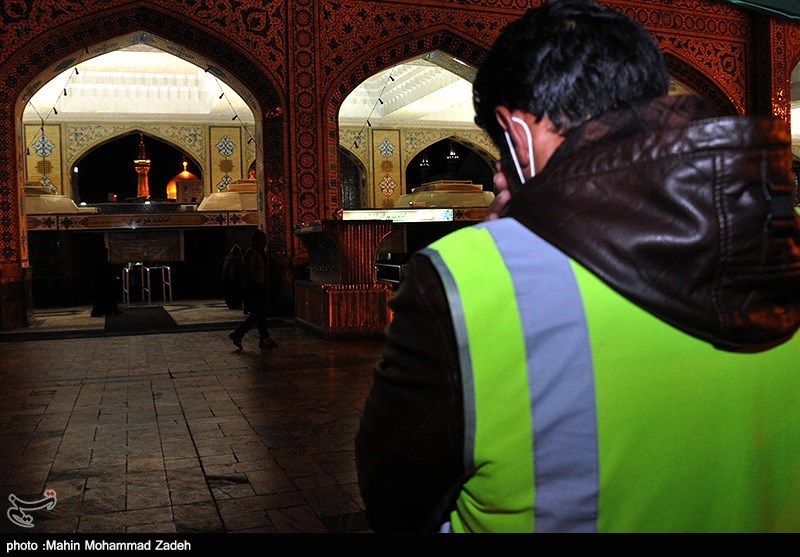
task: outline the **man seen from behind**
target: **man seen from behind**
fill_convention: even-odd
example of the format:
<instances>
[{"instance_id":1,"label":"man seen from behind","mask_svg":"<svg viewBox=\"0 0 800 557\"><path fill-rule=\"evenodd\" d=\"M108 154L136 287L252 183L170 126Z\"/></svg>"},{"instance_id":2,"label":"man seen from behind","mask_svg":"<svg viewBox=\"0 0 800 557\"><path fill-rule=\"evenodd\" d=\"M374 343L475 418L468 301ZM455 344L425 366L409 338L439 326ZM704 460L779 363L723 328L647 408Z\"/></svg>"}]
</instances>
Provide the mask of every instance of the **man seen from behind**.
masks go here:
<instances>
[{"instance_id":1,"label":"man seen from behind","mask_svg":"<svg viewBox=\"0 0 800 557\"><path fill-rule=\"evenodd\" d=\"M501 168L494 180L501 191L488 222L452 233L412 257L408 274L392 301L393 318L355 442L359 481L371 527L377 532L751 532L800 530L800 309L800 222L792 200L790 135L784 122L766 117L719 117L699 96L668 95L669 79L662 55L648 31L624 14L587 0L555 0L531 10L504 30L480 66L474 85L476 120L502 151Z\"/></svg>"}]
</instances>

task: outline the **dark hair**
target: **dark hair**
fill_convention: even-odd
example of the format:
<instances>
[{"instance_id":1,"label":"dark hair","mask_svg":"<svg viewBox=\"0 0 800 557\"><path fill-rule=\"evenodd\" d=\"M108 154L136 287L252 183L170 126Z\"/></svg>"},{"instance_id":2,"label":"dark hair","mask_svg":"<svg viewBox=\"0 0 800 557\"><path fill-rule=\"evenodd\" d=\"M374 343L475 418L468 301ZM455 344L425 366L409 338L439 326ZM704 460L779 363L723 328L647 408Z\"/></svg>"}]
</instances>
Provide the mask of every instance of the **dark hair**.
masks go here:
<instances>
[{"instance_id":1,"label":"dark hair","mask_svg":"<svg viewBox=\"0 0 800 557\"><path fill-rule=\"evenodd\" d=\"M254 231L251 238L251 242L256 245L266 245L267 240L267 236L262 230L257 228Z\"/></svg>"},{"instance_id":2,"label":"dark hair","mask_svg":"<svg viewBox=\"0 0 800 557\"><path fill-rule=\"evenodd\" d=\"M609 110L667 94L669 85L669 78L664 60L652 36L639 24L626 15L588 0L554 0L532 9L504 29L480 67L473 85L473 98L477 124L488 132L498 145L502 145L502 130L496 120L494 112L497 106L525 110L540 119L546 115L561 133L581 125L594 116Z\"/></svg>"}]
</instances>

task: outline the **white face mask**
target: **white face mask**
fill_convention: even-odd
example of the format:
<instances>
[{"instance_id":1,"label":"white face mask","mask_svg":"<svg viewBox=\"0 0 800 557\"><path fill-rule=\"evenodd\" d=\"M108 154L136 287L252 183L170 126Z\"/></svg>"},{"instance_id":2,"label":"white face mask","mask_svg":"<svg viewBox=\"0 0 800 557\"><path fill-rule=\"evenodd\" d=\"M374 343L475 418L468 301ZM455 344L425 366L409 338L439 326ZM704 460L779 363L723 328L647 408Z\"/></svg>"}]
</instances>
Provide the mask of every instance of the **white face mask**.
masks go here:
<instances>
[{"instance_id":1,"label":"white face mask","mask_svg":"<svg viewBox=\"0 0 800 557\"><path fill-rule=\"evenodd\" d=\"M512 117L512 121L516 122L523 126L527 137L528 147L530 175L529 179L535 176L533 145L532 135L530 129L524 120L517 117ZM524 176L517 155L510 138L508 131L505 131L505 136L521 184L525 184L527 180Z\"/></svg>"}]
</instances>

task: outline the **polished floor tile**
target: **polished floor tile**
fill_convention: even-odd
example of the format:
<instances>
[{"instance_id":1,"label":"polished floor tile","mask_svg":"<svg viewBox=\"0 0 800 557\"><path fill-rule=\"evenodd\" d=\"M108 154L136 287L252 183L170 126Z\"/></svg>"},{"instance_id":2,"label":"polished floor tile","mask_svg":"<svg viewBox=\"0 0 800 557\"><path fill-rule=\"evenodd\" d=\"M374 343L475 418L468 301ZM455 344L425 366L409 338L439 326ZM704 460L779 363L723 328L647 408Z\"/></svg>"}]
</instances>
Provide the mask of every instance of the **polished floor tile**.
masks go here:
<instances>
[{"instance_id":1,"label":"polished floor tile","mask_svg":"<svg viewBox=\"0 0 800 557\"><path fill-rule=\"evenodd\" d=\"M10 495L27 502L43 498L45 491L55 490L58 504L51 510L31 511L35 527L26 530L5 519L0 521L0 532L107 533L271 532L369 532L357 486L353 443L362 407L382 345L379 339L324 340L300 329L284 325L272 329L280 347L265 351L258 350L254 333L245 338L245 351L235 352L225 328L132 336L93 336L39 340L4 340L0 345L0 500L7 501ZM75 323L94 327L92 321L65 311L51 320L51 331ZM202 307L175 305L184 323L202 323ZM230 311L215 305L208 314L216 321Z\"/></svg>"}]
</instances>

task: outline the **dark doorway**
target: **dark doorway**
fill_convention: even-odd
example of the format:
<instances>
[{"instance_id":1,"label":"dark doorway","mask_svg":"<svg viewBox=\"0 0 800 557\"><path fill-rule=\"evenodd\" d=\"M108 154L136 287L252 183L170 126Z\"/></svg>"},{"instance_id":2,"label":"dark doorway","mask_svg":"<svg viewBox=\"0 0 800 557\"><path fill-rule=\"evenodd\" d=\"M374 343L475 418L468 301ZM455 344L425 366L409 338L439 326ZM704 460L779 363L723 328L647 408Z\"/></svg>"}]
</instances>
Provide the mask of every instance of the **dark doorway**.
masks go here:
<instances>
[{"instance_id":1,"label":"dark doorway","mask_svg":"<svg viewBox=\"0 0 800 557\"><path fill-rule=\"evenodd\" d=\"M431 145L424 149L413 158L406 169L406 188L408 193L425 183L442 180L470 180L475 184L481 184L485 191L493 191L493 173L491 164L480 154L468 146L451 139L445 139Z\"/></svg>"},{"instance_id":2,"label":"dark doorway","mask_svg":"<svg viewBox=\"0 0 800 557\"><path fill-rule=\"evenodd\" d=\"M366 185L367 178L364 166L356 157L344 149L340 149L341 173L342 209L356 209L366 207L368 203Z\"/></svg>"},{"instance_id":3,"label":"dark doorway","mask_svg":"<svg viewBox=\"0 0 800 557\"><path fill-rule=\"evenodd\" d=\"M135 197L137 193L137 177L133 162L138 156L139 132L133 132L101 145L81 158L76 164L77 172L73 169L73 194L76 202L100 203L109 202L109 194L116 194L119 201ZM166 187L168 182L183 170L183 160L188 162L188 171L202 179L201 169L188 155L172 145L153 137L145 135L144 140L147 158L151 160L151 166L148 174L151 200L167 200Z\"/></svg>"}]
</instances>

